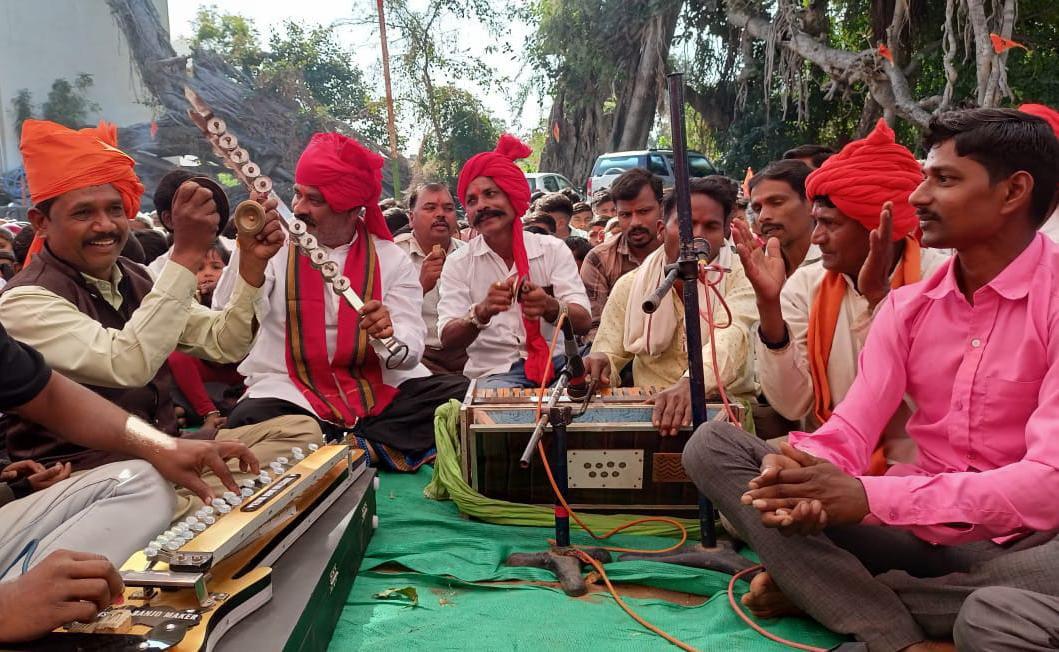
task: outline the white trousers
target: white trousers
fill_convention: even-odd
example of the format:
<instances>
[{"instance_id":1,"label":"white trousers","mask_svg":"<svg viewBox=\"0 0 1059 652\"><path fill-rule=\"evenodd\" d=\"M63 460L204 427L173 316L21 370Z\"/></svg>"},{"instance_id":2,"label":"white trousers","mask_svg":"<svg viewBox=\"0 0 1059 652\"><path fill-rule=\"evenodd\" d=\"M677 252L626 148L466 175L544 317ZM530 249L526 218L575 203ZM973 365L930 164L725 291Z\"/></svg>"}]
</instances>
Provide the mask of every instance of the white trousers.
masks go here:
<instances>
[{"instance_id":1,"label":"white trousers","mask_svg":"<svg viewBox=\"0 0 1059 652\"><path fill-rule=\"evenodd\" d=\"M125 563L132 554L168 527L176 501L173 489L149 463L138 459L104 465L67 479L53 486L9 503L0 508L0 581L15 578L54 551L62 549L105 555L117 568Z\"/></svg>"}]
</instances>

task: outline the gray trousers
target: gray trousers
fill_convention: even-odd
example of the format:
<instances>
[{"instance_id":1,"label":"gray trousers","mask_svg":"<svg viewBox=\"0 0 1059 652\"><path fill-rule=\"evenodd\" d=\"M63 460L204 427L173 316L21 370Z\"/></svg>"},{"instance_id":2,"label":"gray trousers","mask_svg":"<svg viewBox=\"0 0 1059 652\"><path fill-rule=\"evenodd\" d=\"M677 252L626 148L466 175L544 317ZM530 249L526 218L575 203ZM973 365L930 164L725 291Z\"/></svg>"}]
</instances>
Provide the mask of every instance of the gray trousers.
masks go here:
<instances>
[{"instance_id":1,"label":"gray trousers","mask_svg":"<svg viewBox=\"0 0 1059 652\"><path fill-rule=\"evenodd\" d=\"M1038 651L1059 649L1059 598L1039 593L1006 587L988 587L977 590L969 596L959 613L954 630L955 643L960 652Z\"/></svg>"},{"instance_id":2,"label":"gray trousers","mask_svg":"<svg viewBox=\"0 0 1059 652\"><path fill-rule=\"evenodd\" d=\"M173 489L149 463L137 459L100 466L0 507L0 581L16 578L52 552L60 549L103 554L118 568L127 561L131 554L168 527L176 499Z\"/></svg>"},{"instance_id":3,"label":"gray trousers","mask_svg":"<svg viewBox=\"0 0 1059 652\"><path fill-rule=\"evenodd\" d=\"M856 636L874 652L897 650L921 641L951 639L955 619L967 596L980 587L1002 585L1032 590L1051 595L1059 594L1059 540L1054 540L1054 533L1043 533L1022 539L1013 546L1002 546L986 541L957 546L933 546L898 528L855 525L828 528L822 535L785 537L777 530L762 526L758 510L739 501L750 480L758 474L763 456L775 451L762 441L727 423L702 424L682 453L685 470L699 488L729 520L741 537L759 554L774 581L791 601L830 630Z\"/></svg>"}]
</instances>

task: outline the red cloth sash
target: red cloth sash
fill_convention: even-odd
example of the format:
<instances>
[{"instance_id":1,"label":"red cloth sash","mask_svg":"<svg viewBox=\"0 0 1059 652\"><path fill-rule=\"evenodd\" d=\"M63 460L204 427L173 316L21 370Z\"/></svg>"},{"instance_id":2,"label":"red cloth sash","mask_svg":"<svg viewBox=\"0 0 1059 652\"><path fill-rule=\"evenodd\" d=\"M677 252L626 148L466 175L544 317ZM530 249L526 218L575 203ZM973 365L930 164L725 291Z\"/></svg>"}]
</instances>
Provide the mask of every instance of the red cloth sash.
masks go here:
<instances>
[{"instance_id":1,"label":"red cloth sash","mask_svg":"<svg viewBox=\"0 0 1059 652\"><path fill-rule=\"evenodd\" d=\"M325 301L333 300L325 290L324 278L311 265L309 259L291 245L288 256L286 281L287 324L286 337L286 359L289 376L321 419L351 427L362 417L377 415L390 404L398 390L383 382L381 365L365 331L360 328L360 315L343 300L339 299L337 344L334 358L330 360L327 349ZM357 236L350 248L343 272L350 281L352 289L365 301L382 298L380 269L376 250L362 220L357 220Z\"/></svg>"}]
</instances>

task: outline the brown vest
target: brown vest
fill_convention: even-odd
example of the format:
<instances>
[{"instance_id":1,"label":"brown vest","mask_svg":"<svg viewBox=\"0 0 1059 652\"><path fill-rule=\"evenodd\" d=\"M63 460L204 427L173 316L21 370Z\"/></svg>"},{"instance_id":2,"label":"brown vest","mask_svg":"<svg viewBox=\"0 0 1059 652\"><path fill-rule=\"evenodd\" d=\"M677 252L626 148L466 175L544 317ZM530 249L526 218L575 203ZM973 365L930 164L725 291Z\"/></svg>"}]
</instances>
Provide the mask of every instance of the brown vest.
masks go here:
<instances>
[{"instance_id":1,"label":"brown vest","mask_svg":"<svg viewBox=\"0 0 1059 652\"><path fill-rule=\"evenodd\" d=\"M2 291L6 292L16 287L33 286L41 287L71 302L83 313L106 327L121 330L152 287L152 281L145 268L125 258L119 258L117 262L123 277L118 289L123 299L121 309L115 309L89 285L78 271L56 257L45 247L26 268L12 278ZM13 460L33 459L45 464L71 461L74 471L93 468L105 463L127 459L124 455L89 449L67 442L38 425L13 415L5 415L0 421L0 432L5 436L9 456ZM86 385L91 390L167 433L175 435L178 431L171 394L172 380L168 365L164 365L146 386L137 388L111 388Z\"/></svg>"}]
</instances>

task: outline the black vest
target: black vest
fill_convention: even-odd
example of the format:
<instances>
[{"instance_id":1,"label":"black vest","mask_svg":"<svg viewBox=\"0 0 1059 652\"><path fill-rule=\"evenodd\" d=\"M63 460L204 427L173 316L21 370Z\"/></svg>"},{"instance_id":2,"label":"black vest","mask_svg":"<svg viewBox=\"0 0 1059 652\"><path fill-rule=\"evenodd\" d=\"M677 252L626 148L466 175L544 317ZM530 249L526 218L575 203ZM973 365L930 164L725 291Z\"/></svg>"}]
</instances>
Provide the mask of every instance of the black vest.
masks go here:
<instances>
[{"instance_id":1,"label":"black vest","mask_svg":"<svg viewBox=\"0 0 1059 652\"><path fill-rule=\"evenodd\" d=\"M124 258L119 258L117 264L123 276L118 289L123 299L121 309L115 309L87 283L81 273L55 256L46 247L4 287L3 293L17 287L34 286L41 287L71 302L80 311L105 327L121 330L152 288L153 282L144 267ZM71 462L74 470L90 469L105 463L127 459L125 455L89 449L67 442L38 425L13 415L5 415L0 421L0 431L5 435L8 454L12 460L34 459L46 465L56 462ZM114 388L85 385L89 389L168 434L176 435L178 431L171 394L172 380L168 365L164 364L147 386L135 388Z\"/></svg>"}]
</instances>

